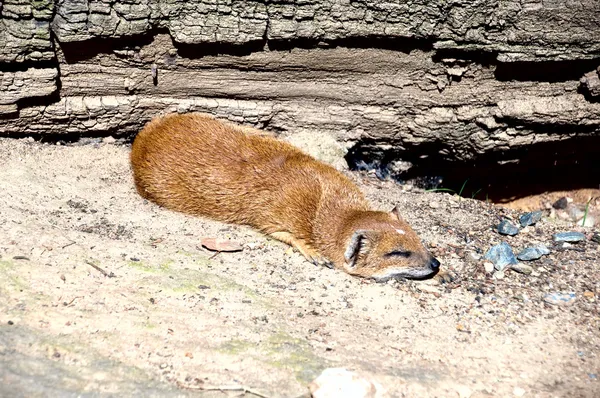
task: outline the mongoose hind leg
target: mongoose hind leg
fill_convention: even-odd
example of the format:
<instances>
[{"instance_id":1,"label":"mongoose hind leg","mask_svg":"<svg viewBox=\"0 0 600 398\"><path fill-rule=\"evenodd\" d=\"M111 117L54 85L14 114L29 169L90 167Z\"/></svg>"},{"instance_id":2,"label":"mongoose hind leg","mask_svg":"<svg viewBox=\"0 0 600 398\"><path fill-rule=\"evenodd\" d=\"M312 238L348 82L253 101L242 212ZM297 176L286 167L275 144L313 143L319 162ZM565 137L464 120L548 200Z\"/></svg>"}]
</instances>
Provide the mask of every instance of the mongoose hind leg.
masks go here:
<instances>
[{"instance_id":1,"label":"mongoose hind leg","mask_svg":"<svg viewBox=\"0 0 600 398\"><path fill-rule=\"evenodd\" d=\"M329 260L320 254L307 244L304 240L294 237L291 233L283 231L279 231L269 234L274 238L290 245L297 249L307 260L316 265L324 266L328 268L333 268L333 263Z\"/></svg>"}]
</instances>

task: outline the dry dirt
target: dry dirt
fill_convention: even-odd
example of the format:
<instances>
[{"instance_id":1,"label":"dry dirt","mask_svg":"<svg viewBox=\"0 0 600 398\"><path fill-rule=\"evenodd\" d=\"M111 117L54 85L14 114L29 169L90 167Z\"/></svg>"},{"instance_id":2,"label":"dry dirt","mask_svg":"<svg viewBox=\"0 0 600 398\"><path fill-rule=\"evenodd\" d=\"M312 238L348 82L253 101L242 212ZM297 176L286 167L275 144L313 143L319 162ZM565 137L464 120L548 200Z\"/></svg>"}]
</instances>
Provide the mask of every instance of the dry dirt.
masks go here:
<instances>
[{"instance_id":1,"label":"dry dirt","mask_svg":"<svg viewBox=\"0 0 600 398\"><path fill-rule=\"evenodd\" d=\"M141 199L134 190L128 164L128 146L108 144L61 146L0 138L0 396L233 396L241 392L220 392L211 388L242 385L269 397L296 397L306 393L306 385L326 367L343 367L359 371L385 386L390 396L431 397L580 397L600 396L599 247L590 240L561 251L552 246L551 233L575 229L590 236L593 231L546 218L512 238L499 236L492 228L504 216L515 217L517 213L477 201L459 199L446 194L403 191L401 187L364 176L353 175L377 208L390 209L396 204L447 269L456 274L456 281L441 286L435 281L395 281L379 284L311 265L288 247L243 227L231 226L167 211ZM493 244L505 240L518 250L531 243L547 243L553 253L535 262L532 276L509 272L499 281L486 273L479 257ZM213 254L198 246L202 237L231 238L245 245L243 252ZM544 295L554 292L574 292L577 300L570 306L554 306L543 302Z\"/></svg>"}]
</instances>

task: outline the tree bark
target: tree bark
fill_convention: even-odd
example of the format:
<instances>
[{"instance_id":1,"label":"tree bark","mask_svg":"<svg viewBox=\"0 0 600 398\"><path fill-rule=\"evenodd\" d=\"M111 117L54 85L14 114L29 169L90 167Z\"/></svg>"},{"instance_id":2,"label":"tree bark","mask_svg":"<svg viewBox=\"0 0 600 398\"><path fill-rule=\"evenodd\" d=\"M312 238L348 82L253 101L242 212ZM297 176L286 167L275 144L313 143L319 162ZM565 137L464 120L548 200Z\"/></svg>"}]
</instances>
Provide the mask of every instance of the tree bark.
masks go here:
<instances>
[{"instance_id":1,"label":"tree bark","mask_svg":"<svg viewBox=\"0 0 600 398\"><path fill-rule=\"evenodd\" d=\"M600 3L594 0L575 2L551 1L445 1L379 2L333 0L325 1L234 1L132 0L119 2L76 0L39 1L7 0L0 7L0 135L77 138L83 136L131 136L158 113L172 111L206 111L231 120L289 135L302 134L330 136L341 142L397 153L422 153L425 147L443 159L463 161L494 153L505 153L508 160L514 148L600 135Z\"/></svg>"}]
</instances>

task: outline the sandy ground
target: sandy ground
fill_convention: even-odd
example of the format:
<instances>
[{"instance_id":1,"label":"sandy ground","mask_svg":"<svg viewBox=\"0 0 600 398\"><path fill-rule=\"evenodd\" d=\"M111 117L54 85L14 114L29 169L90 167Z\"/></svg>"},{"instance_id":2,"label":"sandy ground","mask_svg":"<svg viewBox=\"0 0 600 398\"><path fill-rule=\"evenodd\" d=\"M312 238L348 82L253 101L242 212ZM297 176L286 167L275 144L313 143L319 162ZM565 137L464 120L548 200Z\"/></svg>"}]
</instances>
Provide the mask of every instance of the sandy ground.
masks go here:
<instances>
[{"instance_id":1,"label":"sandy ground","mask_svg":"<svg viewBox=\"0 0 600 398\"><path fill-rule=\"evenodd\" d=\"M600 326L598 300L600 292L600 252L597 244L589 240L536 261L532 276L508 272L502 280L487 275L479 258L491 245L505 240L518 250L531 243L550 243L553 232L578 229L546 218L513 238L501 237L491 228L503 216L517 216L514 212L471 200L461 200L442 193L403 192L400 186L354 175L376 207L390 210L396 203L447 269L457 275L453 283L440 285L435 281L393 281L381 285L310 264L286 246L247 229L174 213L142 200L134 191L128 163L129 147L116 145L57 146L22 140L0 139L0 396L233 396L241 392L219 392L213 387L243 386L270 397L296 397L306 393L306 385L326 367L343 367L359 371L383 385L390 396L451 397L525 396L530 397L591 397L600 395ZM231 238L245 245L244 252L215 254L198 246L202 237ZM544 295L554 292L575 292L576 301L567 307L544 304Z\"/></svg>"}]
</instances>

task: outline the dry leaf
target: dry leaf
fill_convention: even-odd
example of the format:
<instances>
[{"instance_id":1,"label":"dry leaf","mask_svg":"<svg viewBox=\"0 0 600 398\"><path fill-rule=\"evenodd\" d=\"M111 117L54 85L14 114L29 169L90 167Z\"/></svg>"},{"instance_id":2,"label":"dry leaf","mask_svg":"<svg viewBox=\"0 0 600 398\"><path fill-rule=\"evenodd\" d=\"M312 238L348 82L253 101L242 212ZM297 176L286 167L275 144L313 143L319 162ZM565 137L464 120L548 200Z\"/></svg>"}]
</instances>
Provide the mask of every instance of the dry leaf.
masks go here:
<instances>
[{"instance_id":1,"label":"dry leaf","mask_svg":"<svg viewBox=\"0 0 600 398\"><path fill-rule=\"evenodd\" d=\"M235 252L243 250L243 246L238 242L227 239L215 238L202 238L200 241L201 246L207 249L212 251L223 252Z\"/></svg>"}]
</instances>

